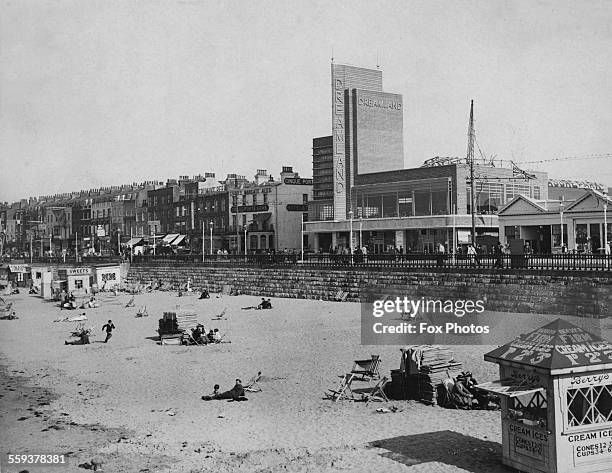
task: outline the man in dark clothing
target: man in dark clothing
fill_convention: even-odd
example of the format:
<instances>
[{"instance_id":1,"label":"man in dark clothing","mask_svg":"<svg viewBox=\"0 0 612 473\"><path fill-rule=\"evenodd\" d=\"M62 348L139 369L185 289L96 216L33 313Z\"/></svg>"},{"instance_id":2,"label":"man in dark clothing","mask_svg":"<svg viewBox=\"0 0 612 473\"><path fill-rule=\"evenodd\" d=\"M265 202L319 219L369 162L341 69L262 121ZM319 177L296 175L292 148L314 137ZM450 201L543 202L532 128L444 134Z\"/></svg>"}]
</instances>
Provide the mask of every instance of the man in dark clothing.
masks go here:
<instances>
[{"instance_id":1,"label":"man in dark clothing","mask_svg":"<svg viewBox=\"0 0 612 473\"><path fill-rule=\"evenodd\" d=\"M103 331L106 330L106 337L104 341L104 343L107 343L108 341L112 336L112 330L116 328L110 319L102 328Z\"/></svg>"},{"instance_id":2,"label":"man in dark clothing","mask_svg":"<svg viewBox=\"0 0 612 473\"><path fill-rule=\"evenodd\" d=\"M244 394L245 392L240 379L236 379L235 386L231 390L227 391L211 396L202 396L202 400L207 400L230 399L235 401L240 400L246 400Z\"/></svg>"}]
</instances>

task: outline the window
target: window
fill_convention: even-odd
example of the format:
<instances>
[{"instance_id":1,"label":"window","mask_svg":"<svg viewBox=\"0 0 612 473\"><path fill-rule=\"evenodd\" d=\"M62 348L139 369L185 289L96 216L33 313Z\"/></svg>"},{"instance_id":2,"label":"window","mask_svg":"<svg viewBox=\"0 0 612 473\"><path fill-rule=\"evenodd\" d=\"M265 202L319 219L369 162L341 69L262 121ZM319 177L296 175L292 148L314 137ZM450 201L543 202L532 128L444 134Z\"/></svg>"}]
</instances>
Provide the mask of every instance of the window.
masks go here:
<instances>
[{"instance_id":1,"label":"window","mask_svg":"<svg viewBox=\"0 0 612 473\"><path fill-rule=\"evenodd\" d=\"M397 217L397 194L385 194L382 196L383 204L383 217Z\"/></svg>"},{"instance_id":2,"label":"window","mask_svg":"<svg viewBox=\"0 0 612 473\"><path fill-rule=\"evenodd\" d=\"M545 391L538 391L510 398L508 414L509 418L516 421L526 421L532 425L537 425L543 428L547 428L547 404Z\"/></svg>"},{"instance_id":3,"label":"window","mask_svg":"<svg viewBox=\"0 0 612 473\"><path fill-rule=\"evenodd\" d=\"M79 279L74 281L75 285L75 289L82 289L83 287L83 280L81 279Z\"/></svg>"},{"instance_id":4,"label":"window","mask_svg":"<svg viewBox=\"0 0 612 473\"><path fill-rule=\"evenodd\" d=\"M413 204L412 193L404 192L400 192L398 195L399 217L408 217L413 215L412 202Z\"/></svg>"},{"instance_id":5,"label":"window","mask_svg":"<svg viewBox=\"0 0 612 473\"><path fill-rule=\"evenodd\" d=\"M612 423L612 384L607 385L593 386L567 390L567 423L568 427L575 427L594 424L601 424Z\"/></svg>"},{"instance_id":6,"label":"window","mask_svg":"<svg viewBox=\"0 0 612 473\"><path fill-rule=\"evenodd\" d=\"M561 247L561 239L560 224L555 224L553 225L552 226L552 231L553 247ZM563 226L563 244L567 244L568 240L567 235L567 226L565 223Z\"/></svg>"},{"instance_id":7,"label":"window","mask_svg":"<svg viewBox=\"0 0 612 473\"><path fill-rule=\"evenodd\" d=\"M427 191L415 191L414 195L415 205L415 215L420 216L427 215L431 215L431 192Z\"/></svg>"},{"instance_id":8,"label":"window","mask_svg":"<svg viewBox=\"0 0 612 473\"><path fill-rule=\"evenodd\" d=\"M308 194L303 194L303 204L307 204L308 202ZM265 197L265 194L264 195Z\"/></svg>"}]
</instances>

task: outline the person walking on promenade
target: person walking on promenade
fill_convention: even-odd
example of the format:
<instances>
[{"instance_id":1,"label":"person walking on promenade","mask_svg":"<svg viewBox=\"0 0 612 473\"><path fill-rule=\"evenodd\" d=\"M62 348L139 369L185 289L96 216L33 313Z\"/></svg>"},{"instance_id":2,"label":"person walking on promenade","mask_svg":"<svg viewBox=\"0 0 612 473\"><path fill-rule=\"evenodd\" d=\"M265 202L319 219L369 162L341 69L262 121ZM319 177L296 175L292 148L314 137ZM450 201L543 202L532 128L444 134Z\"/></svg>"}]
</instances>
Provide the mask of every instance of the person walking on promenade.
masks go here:
<instances>
[{"instance_id":1,"label":"person walking on promenade","mask_svg":"<svg viewBox=\"0 0 612 473\"><path fill-rule=\"evenodd\" d=\"M495 268L503 268L503 248L500 242L498 241L496 245L494 247L494 253L496 257Z\"/></svg>"},{"instance_id":2,"label":"person walking on promenade","mask_svg":"<svg viewBox=\"0 0 612 473\"><path fill-rule=\"evenodd\" d=\"M112 330L116 328L113 323L112 320L108 320L107 324L105 324L102 328L103 331L106 330L106 337L103 343L107 343L108 341L112 336Z\"/></svg>"},{"instance_id":3,"label":"person walking on promenade","mask_svg":"<svg viewBox=\"0 0 612 473\"><path fill-rule=\"evenodd\" d=\"M467 253L471 262L471 265L474 266L478 265L480 268L481 264L480 261L479 256L474 245L472 244L470 245L469 245L467 249Z\"/></svg>"}]
</instances>

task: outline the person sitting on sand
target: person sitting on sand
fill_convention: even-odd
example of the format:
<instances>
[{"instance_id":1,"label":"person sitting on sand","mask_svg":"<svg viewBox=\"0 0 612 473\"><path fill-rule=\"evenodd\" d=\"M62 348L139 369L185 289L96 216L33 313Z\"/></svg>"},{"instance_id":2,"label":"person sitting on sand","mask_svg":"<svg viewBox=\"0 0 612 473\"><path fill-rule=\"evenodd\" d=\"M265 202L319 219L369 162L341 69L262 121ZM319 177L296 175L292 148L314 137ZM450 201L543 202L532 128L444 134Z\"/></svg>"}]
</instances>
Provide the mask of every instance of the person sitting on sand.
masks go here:
<instances>
[{"instance_id":1,"label":"person sitting on sand","mask_svg":"<svg viewBox=\"0 0 612 473\"><path fill-rule=\"evenodd\" d=\"M195 328L191 330L192 334L192 337L195 342L200 344L202 343L206 344L206 340L202 338L202 336L205 332L205 330L203 326L199 324L195 327Z\"/></svg>"},{"instance_id":2,"label":"person sitting on sand","mask_svg":"<svg viewBox=\"0 0 612 473\"><path fill-rule=\"evenodd\" d=\"M100 306L100 304L94 296L93 295L90 299L90 300L88 303L88 307L91 308L99 308Z\"/></svg>"},{"instance_id":3,"label":"person sitting on sand","mask_svg":"<svg viewBox=\"0 0 612 473\"><path fill-rule=\"evenodd\" d=\"M80 334L79 335L79 339L71 341L65 341L65 345L79 345L90 344L89 335L89 330L82 330Z\"/></svg>"},{"instance_id":4,"label":"person sitting on sand","mask_svg":"<svg viewBox=\"0 0 612 473\"><path fill-rule=\"evenodd\" d=\"M220 333L219 330L220 329L214 329L214 342L216 343L220 343L222 338Z\"/></svg>"},{"instance_id":5,"label":"person sitting on sand","mask_svg":"<svg viewBox=\"0 0 612 473\"><path fill-rule=\"evenodd\" d=\"M214 343L214 332L212 329L208 332L207 336L208 342L213 343Z\"/></svg>"},{"instance_id":6,"label":"person sitting on sand","mask_svg":"<svg viewBox=\"0 0 612 473\"><path fill-rule=\"evenodd\" d=\"M247 400L248 399L244 396L245 392L240 379L236 379L236 383L232 389L218 394L214 394L211 396L202 396L202 400L207 400L205 401L213 400L226 399L230 400L239 401ZM218 389L217 384L214 388Z\"/></svg>"},{"instance_id":7,"label":"person sitting on sand","mask_svg":"<svg viewBox=\"0 0 612 473\"><path fill-rule=\"evenodd\" d=\"M205 289L201 292L199 299L209 299L210 297L210 296L209 292Z\"/></svg>"}]
</instances>

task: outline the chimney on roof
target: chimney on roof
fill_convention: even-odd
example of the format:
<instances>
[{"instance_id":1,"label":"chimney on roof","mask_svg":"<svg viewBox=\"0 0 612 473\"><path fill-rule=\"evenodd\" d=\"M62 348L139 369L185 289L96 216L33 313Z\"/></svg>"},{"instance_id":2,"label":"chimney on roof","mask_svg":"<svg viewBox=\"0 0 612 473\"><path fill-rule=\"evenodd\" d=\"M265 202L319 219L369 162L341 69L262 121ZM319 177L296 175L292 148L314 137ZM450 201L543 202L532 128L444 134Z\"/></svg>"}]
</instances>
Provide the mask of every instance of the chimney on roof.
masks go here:
<instances>
[{"instance_id":1,"label":"chimney on roof","mask_svg":"<svg viewBox=\"0 0 612 473\"><path fill-rule=\"evenodd\" d=\"M265 182L266 182L267 178L268 178L268 174L267 170L263 169L258 169L257 172L254 177L255 177L255 181L256 185L259 185Z\"/></svg>"},{"instance_id":2,"label":"chimney on roof","mask_svg":"<svg viewBox=\"0 0 612 473\"><path fill-rule=\"evenodd\" d=\"M294 172L292 166L284 166L282 167L281 178L281 183L284 178L294 178L298 177L298 174Z\"/></svg>"}]
</instances>

